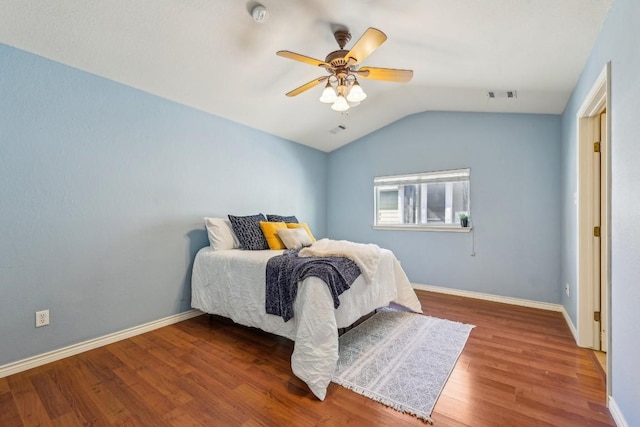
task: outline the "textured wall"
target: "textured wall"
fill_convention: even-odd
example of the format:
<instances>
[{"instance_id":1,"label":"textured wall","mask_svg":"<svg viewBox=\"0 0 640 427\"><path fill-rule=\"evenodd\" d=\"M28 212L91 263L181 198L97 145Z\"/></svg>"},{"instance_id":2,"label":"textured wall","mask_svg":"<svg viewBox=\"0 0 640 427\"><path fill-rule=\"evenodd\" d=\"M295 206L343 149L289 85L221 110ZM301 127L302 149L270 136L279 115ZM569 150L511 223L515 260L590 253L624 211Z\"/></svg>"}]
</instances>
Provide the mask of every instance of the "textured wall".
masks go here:
<instances>
[{"instance_id":1,"label":"textured wall","mask_svg":"<svg viewBox=\"0 0 640 427\"><path fill-rule=\"evenodd\" d=\"M329 154L328 187L328 228L330 237L376 243L395 252L412 282L554 303L560 303L560 140L560 116L547 115L494 114L429 112L410 116ZM377 176L460 168L471 167L471 216L474 226L476 257L470 256L473 235L468 233L375 230L371 228L373 220L373 178Z\"/></svg>"},{"instance_id":2,"label":"textured wall","mask_svg":"<svg viewBox=\"0 0 640 427\"><path fill-rule=\"evenodd\" d=\"M208 244L202 217L262 213L294 214L308 222L318 237L325 235L326 154L266 134L0 44L0 365L182 312L190 308L190 268L195 251ZM51 309L51 326L34 328L34 311Z\"/></svg>"}]
</instances>

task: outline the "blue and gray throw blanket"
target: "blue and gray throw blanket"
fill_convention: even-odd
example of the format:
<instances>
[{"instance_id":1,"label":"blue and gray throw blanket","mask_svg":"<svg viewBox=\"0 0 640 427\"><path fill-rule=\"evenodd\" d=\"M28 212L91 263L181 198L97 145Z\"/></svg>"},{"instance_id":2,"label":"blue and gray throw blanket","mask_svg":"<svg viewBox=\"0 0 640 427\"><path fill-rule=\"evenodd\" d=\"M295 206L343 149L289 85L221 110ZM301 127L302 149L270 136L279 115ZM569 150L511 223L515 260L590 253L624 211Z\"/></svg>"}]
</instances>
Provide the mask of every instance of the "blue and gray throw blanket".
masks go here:
<instances>
[{"instance_id":1,"label":"blue and gray throw blanket","mask_svg":"<svg viewBox=\"0 0 640 427\"><path fill-rule=\"evenodd\" d=\"M332 296L335 309L340 305L339 296L350 287L361 272L358 266L350 259L343 257L298 257L299 249L285 251L282 255L273 257L268 260L266 268L266 292L265 305L267 313L281 316L286 322L293 317L293 304L297 294L298 282L308 277L315 276L323 280L328 286Z\"/></svg>"}]
</instances>

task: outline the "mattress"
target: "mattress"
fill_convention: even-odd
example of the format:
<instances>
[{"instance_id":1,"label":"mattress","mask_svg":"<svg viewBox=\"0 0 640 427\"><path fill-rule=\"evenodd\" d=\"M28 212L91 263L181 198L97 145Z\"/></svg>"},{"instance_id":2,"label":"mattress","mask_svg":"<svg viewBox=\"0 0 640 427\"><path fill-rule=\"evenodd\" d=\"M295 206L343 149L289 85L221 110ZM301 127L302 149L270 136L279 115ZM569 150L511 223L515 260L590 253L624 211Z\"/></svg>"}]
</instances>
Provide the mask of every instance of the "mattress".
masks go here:
<instances>
[{"instance_id":1,"label":"mattress","mask_svg":"<svg viewBox=\"0 0 640 427\"><path fill-rule=\"evenodd\" d=\"M260 251L230 250L214 251L208 246L198 252L195 259L192 276L192 307L208 313L226 317L241 325L254 327L295 341L291 362L293 373L307 384L311 390L320 400L324 400L338 357L338 328L348 327L361 317L392 302L399 304L413 311L422 312L418 299L398 261L390 250L381 249L378 264L372 280L366 281L362 275L358 277L347 291L339 296L340 306L334 309L331 293L325 283L317 277L310 277L299 283L298 293L293 307L294 317L286 323L281 317L265 313L265 289L266 263L273 256L281 255L283 251L265 250Z\"/></svg>"}]
</instances>

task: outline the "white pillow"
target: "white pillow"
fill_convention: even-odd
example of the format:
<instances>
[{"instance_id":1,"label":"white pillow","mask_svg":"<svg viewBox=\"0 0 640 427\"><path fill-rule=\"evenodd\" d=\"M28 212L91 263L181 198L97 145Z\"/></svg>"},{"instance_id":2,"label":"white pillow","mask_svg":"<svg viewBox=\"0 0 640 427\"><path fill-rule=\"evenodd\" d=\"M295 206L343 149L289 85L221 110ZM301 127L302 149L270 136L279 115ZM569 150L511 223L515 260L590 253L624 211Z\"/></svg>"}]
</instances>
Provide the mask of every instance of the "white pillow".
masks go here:
<instances>
[{"instance_id":1,"label":"white pillow","mask_svg":"<svg viewBox=\"0 0 640 427\"><path fill-rule=\"evenodd\" d=\"M218 218L213 218L205 217L204 219L211 248L213 251L235 249L240 248L240 243L232 228L230 221L228 219Z\"/></svg>"},{"instance_id":2,"label":"white pillow","mask_svg":"<svg viewBox=\"0 0 640 427\"><path fill-rule=\"evenodd\" d=\"M303 247L312 245L312 241L310 237L304 228L283 228L277 230L277 234L283 242L287 249L297 249Z\"/></svg>"}]
</instances>

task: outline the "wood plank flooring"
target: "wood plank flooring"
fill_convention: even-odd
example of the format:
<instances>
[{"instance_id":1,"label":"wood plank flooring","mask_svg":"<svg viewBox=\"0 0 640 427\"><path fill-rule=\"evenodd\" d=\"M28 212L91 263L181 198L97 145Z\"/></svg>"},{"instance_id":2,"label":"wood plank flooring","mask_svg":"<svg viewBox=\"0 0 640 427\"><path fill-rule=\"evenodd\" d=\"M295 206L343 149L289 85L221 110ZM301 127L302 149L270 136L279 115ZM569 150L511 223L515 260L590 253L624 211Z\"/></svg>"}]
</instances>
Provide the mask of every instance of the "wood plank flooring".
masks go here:
<instances>
[{"instance_id":1,"label":"wood plank flooring","mask_svg":"<svg viewBox=\"0 0 640 427\"><path fill-rule=\"evenodd\" d=\"M424 422L396 411L331 383L325 402L316 400L304 384L291 373L290 362L293 342L254 329L242 327L220 317L200 316L50 364L0 379L0 426L200 426L425 426ZM421 291L417 291L426 314L476 325L462 354L432 414L435 426L615 426L605 403L605 385L588 350L577 347L560 313Z\"/></svg>"}]
</instances>

